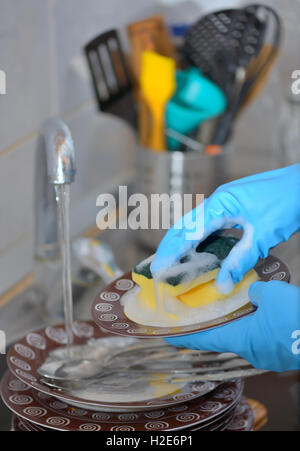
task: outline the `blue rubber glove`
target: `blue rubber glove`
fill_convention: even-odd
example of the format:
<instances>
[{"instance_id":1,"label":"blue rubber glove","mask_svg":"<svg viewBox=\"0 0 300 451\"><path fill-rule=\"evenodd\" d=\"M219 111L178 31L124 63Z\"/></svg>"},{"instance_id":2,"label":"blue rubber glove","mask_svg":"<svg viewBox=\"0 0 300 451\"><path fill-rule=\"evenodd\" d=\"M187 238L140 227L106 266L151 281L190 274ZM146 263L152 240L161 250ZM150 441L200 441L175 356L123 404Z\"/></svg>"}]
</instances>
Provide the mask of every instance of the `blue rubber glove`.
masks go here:
<instances>
[{"instance_id":1,"label":"blue rubber glove","mask_svg":"<svg viewBox=\"0 0 300 451\"><path fill-rule=\"evenodd\" d=\"M156 257L152 264L151 269L154 275L174 264L191 249L195 247L212 233L219 230L239 226L243 227L243 237L224 260L218 275L217 284L219 291L226 294L231 292L235 284L239 282L249 270L253 268L260 257L264 258L268 256L269 250L281 242L286 240L300 228L300 163L288 167L251 176L220 186L204 203L204 213L202 204L187 214L180 222L179 228L184 223L180 231L175 225L166 233L157 250ZM190 227L200 221L204 214L204 234L196 234L193 239L187 239L187 233L191 233Z\"/></svg>"},{"instance_id":2,"label":"blue rubber glove","mask_svg":"<svg viewBox=\"0 0 300 451\"><path fill-rule=\"evenodd\" d=\"M253 304L258 307L255 313L226 325L207 331L180 337L166 339L167 343L180 347L221 352L232 352L242 357L255 367L261 369L280 372L291 370L300 370L300 288L281 281L271 281L269 282L256 282L250 286L249 296Z\"/></svg>"}]
</instances>

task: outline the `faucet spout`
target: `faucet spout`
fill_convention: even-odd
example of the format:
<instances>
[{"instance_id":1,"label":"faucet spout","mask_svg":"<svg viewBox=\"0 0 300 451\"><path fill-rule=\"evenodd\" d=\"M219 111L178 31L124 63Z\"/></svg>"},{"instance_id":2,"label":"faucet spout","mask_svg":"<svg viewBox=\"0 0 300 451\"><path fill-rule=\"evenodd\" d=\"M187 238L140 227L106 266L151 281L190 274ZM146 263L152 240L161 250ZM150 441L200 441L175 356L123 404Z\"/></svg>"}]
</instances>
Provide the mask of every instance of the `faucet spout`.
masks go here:
<instances>
[{"instance_id":1,"label":"faucet spout","mask_svg":"<svg viewBox=\"0 0 300 451\"><path fill-rule=\"evenodd\" d=\"M75 165L75 156L74 145L70 130L67 126L61 119L55 117L47 119L42 127L41 136L44 143L47 161L47 173L49 182L55 184L68 184L74 181L75 174L76 170Z\"/></svg>"},{"instance_id":2,"label":"faucet spout","mask_svg":"<svg viewBox=\"0 0 300 451\"><path fill-rule=\"evenodd\" d=\"M56 202L55 185L71 184L74 180L76 171L74 145L70 130L64 122L59 118L53 117L45 121L42 127L38 137L36 159L36 169L35 192L36 205L35 212L35 257L39 259L54 259L58 257L59 253L59 240L57 224L57 209Z\"/></svg>"}]
</instances>

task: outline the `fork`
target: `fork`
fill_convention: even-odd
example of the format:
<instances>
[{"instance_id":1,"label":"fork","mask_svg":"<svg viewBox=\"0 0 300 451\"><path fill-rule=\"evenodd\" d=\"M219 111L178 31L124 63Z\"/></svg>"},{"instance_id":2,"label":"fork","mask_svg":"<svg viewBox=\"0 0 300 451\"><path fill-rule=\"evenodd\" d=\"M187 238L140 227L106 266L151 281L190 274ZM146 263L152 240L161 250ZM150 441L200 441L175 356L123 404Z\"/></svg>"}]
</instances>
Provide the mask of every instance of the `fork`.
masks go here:
<instances>
[{"instance_id":1,"label":"fork","mask_svg":"<svg viewBox=\"0 0 300 451\"><path fill-rule=\"evenodd\" d=\"M212 356L201 355L202 358L196 362L201 362L202 366L198 367L187 366L179 369L174 369L174 364L183 363L183 360L171 360L166 362L167 366L159 366L153 369L153 364L161 364L161 360L154 360L146 362L146 364L141 363L129 365L125 367L108 367L94 377L70 380L63 380L40 379L44 384L60 390L67 389L67 390L82 389L97 385L106 389L118 387L118 389L125 389L130 387L139 382L161 381L173 384L177 384L207 381L224 381L242 377L248 377L264 373L266 371L253 368L247 361L236 356L227 354L218 354L213 361ZM189 361L190 364L197 363Z\"/></svg>"}]
</instances>

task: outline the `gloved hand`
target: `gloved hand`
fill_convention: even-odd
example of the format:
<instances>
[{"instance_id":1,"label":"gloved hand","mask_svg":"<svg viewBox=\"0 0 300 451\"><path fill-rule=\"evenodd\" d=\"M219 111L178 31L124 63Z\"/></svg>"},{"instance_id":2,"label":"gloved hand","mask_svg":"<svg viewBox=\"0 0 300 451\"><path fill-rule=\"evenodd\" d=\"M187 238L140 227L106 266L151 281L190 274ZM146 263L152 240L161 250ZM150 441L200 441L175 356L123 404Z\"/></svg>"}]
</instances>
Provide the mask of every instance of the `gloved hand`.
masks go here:
<instances>
[{"instance_id":1,"label":"gloved hand","mask_svg":"<svg viewBox=\"0 0 300 451\"><path fill-rule=\"evenodd\" d=\"M212 233L221 229L231 228L237 225L242 226L244 232L242 238L224 261L218 275L217 284L219 291L226 294L231 292L235 283L239 282L250 269L254 267L259 258L264 258L268 255L269 250L281 242L286 240L300 228L300 204L299 200L300 186L300 163L288 167L251 176L220 186L204 203L204 235L199 234L193 240L187 239L187 233L191 232L190 225L199 222L203 213L203 204L190 212L180 222L179 228L184 223L181 230L173 226L166 234L159 246L151 268L154 275L176 262L191 249L195 247Z\"/></svg>"},{"instance_id":2,"label":"gloved hand","mask_svg":"<svg viewBox=\"0 0 300 451\"><path fill-rule=\"evenodd\" d=\"M268 282L256 282L250 286L249 296L253 304L258 307L255 313L226 325L207 331L185 336L166 339L167 343L179 347L220 352L232 352L242 357L258 369L263 369L277 372L300 369L300 288L281 281L272 281Z\"/></svg>"}]
</instances>

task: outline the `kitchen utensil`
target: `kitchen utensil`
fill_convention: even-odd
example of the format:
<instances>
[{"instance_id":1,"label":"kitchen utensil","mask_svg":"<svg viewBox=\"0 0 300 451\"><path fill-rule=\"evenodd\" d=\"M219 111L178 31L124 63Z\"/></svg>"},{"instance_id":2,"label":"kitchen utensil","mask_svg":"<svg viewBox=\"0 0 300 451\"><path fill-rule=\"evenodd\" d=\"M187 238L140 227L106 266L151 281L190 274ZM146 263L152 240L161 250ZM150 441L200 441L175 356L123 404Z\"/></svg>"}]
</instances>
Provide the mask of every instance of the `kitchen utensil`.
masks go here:
<instances>
[{"instance_id":1,"label":"kitchen utensil","mask_svg":"<svg viewBox=\"0 0 300 451\"><path fill-rule=\"evenodd\" d=\"M187 137L191 140L188 135L196 129L201 122L201 121L205 120L206 112L201 110L191 108L174 100L171 100L168 105L166 115L166 120L167 130L173 131ZM181 144L182 140L178 140L170 137L170 131L167 141L167 150L172 151L181 150ZM200 142L198 146L201 146Z\"/></svg>"},{"instance_id":2,"label":"kitchen utensil","mask_svg":"<svg viewBox=\"0 0 300 451\"><path fill-rule=\"evenodd\" d=\"M155 346L141 347L127 347L122 351L111 354L105 358L102 357L98 358L94 354L93 358L79 359L71 363L66 360L50 354L44 363L38 369L38 373L45 379L59 382L73 382L82 380L87 384L106 376L122 373L126 370L128 373L137 374L149 374L166 372L171 375L181 373L196 373L200 372L228 369L243 366L249 366L248 362L238 359L236 355L228 353L220 354L186 350L179 350L168 345L161 344L159 347ZM78 354L77 348L73 348L73 352Z\"/></svg>"},{"instance_id":3,"label":"kitchen utensil","mask_svg":"<svg viewBox=\"0 0 300 451\"><path fill-rule=\"evenodd\" d=\"M209 145L212 141L216 128L218 121L218 116L213 118L205 121L201 123L200 127L198 128L196 136L197 142L202 143L203 147Z\"/></svg>"},{"instance_id":4,"label":"kitchen utensil","mask_svg":"<svg viewBox=\"0 0 300 451\"><path fill-rule=\"evenodd\" d=\"M172 99L173 99L190 107L196 109L203 109L210 115L214 114L216 110L224 110L226 106L226 97L218 86L207 78L195 67L190 67L189 69L176 71L176 79L177 89Z\"/></svg>"},{"instance_id":5,"label":"kitchen utensil","mask_svg":"<svg viewBox=\"0 0 300 451\"><path fill-rule=\"evenodd\" d=\"M170 58L162 56L154 52L145 51L142 56L142 63L140 83L143 97L149 107L151 114L151 130L148 145L150 149L160 152L166 150L165 136L164 132L165 126L165 109L167 103L173 94L176 88L175 71L175 61Z\"/></svg>"},{"instance_id":6,"label":"kitchen utensil","mask_svg":"<svg viewBox=\"0 0 300 451\"><path fill-rule=\"evenodd\" d=\"M43 378L43 382L51 387L70 391L77 388L81 390L91 387L95 390L99 390L103 389L112 390L116 387L125 391L134 387L138 387L138 383L146 383L150 385L156 382L171 384L180 384L188 382L196 382L209 381L224 382L239 377L248 377L264 373L267 371L254 369L248 362L236 356L222 360L218 359L218 354L214 355L215 360L204 362L199 363L194 360L194 364L180 360L170 359L166 355L165 360L162 357L158 360L149 360L143 363L143 359L140 363L125 365L123 367L113 366L104 368L97 374L91 377L75 379L69 377L66 371L66 378L47 378ZM64 376L63 367L59 374ZM176 385L173 386L175 391Z\"/></svg>"},{"instance_id":7,"label":"kitchen utensil","mask_svg":"<svg viewBox=\"0 0 300 451\"><path fill-rule=\"evenodd\" d=\"M101 352L101 345L99 356L97 353L97 344L95 341L89 349L74 347L72 349L73 354L79 357L71 362L65 359L64 350L60 349L59 355L57 352L51 353L44 363L38 369L38 373L45 378L61 381L76 380L90 377L102 372L116 368L122 369L138 362L150 360L160 357L169 358L173 356L178 356L177 349L168 345L159 339L152 344L142 344L129 345L116 350L107 355L103 356ZM190 352L181 352L179 357L185 357L189 354L194 355ZM83 358L80 356L84 354Z\"/></svg>"},{"instance_id":8,"label":"kitchen utensil","mask_svg":"<svg viewBox=\"0 0 300 451\"><path fill-rule=\"evenodd\" d=\"M261 91L266 83L270 71L278 57L281 38L281 22L279 17L273 9L263 5L253 5L248 8L253 11L265 24L266 29L264 39L264 43L260 51L250 62L246 69L245 79L243 84L240 89L240 93L239 98L236 102L236 106L231 110L233 111L232 115L233 121L238 116ZM230 137L230 128L228 125L228 130L227 137L223 136L223 141L227 142ZM215 141L221 138L216 135ZM270 40L270 44L266 42Z\"/></svg>"},{"instance_id":9,"label":"kitchen utensil","mask_svg":"<svg viewBox=\"0 0 300 451\"><path fill-rule=\"evenodd\" d=\"M139 87L140 76L141 78L142 56L143 52L148 51L155 52L163 56L176 60L176 52L169 35L163 17L158 15L144 19L144 20L132 23L127 27L127 31L131 48L131 61L135 84Z\"/></svg>"},{"instance_id":10,"label":"kitchen utensil","mask_svg":"<svg viewBox=\"0 0 300 451\"><path fill-rule=\"evenodd\" d=\"M187 59L202 71L205 75L216 83L225 93L229 99L232 89L236 76L236 71L238 67L247 65L252 57L257 53L261 47L265 29L264 25L251 11L246 8L240 9L231 9L219 11L209 14L200 19L188 32L185 39L184 49Z\"/></svg>"},{"instance_id":11,"label":"kitchen utensil","mask_svg":"<svg viewBox=\"0 0 300 451\"><path fill-rule=\"evenodd\" d=\"M107 244L94 239L86 238L78 238L72 242L72 249L73 255L81 264L93 271L108 283L122 274L121 270L116 265L113 253Z\"/></svg>"},{"instance_id":12,"label":"kitchen utensil","mask_svg":"<svg viewBox=\"0 0 300 451\"><path fill-rule=\"evenodd\" d=\"M178 132L173 129L167 128L165 131L165 133L168 138L172 138L176 143L177 140L180 144L185 146L187 150L197 151L195 152L203 153L204 149L204 146L199 142L191 138L190 137ZM170 149L173 145L169 143L168 145L168 149Z\"/></svg>"},{"instance_id":13,"label":"kitchen utensil","mask_svg":"<svg viewBox=\"0 0 300 451\"><path fill-rule=\"evenodd\" d=\"M234 85L234 89L231 94L228 108L225 114L221 116L217 124L216 132L213 138L213 143L205 148L205 152L211 155L216 155L222 151L222 147L227 141L231 132L232 125L239 106L239 100L243 84L245 80L246 76L246 71L244 67L239 67L236 72L236 77Z\"/></svg>"},{"instance_id":14,"label":"kitchen utensil","mask_svg":"<svg viewBox=\"0 0 300 451\"><path fill-rule=\"evenodd\" d=\"M281 20L275 10L265 5L253 5L252 9L254 10L256 14L262 18L266 24L266 31L263 45L258 55L254 58L252 60L247 68L247 79L245 84L243 87L240 102L245 102L246 97L253 91L255 93L260 90L265 82L270 70L278 56L282 38L282 25Z\"/></svg>"},{"instance_id":15,"label":"kitchen utensil","mask_svg":"<svg viewBox=\"0 0 300 451\"><path fill-rule=\"evenodd\" d=\"M124 430L128 431L157 430L178 430L206 423L229 411L240 402L244 384L240 379L221 385L208 396L198 397L193 400L186 396L176 393L179 405L154 407L146 412L133 411L129 412L111 412L88 410L82 407L75 407L49 396L44 396L44 393L25 384L20 385L20 381L8 371L2 380L1 386L2 398L7 407L17 415L33 424L51 429L70 431L79 430L102 431L113 431Z\"/></svg>"},{"instance_id":16,"label":"kitchen utensil","mask_svg":"<svg viewBox=\"0 0 300 451\"><path fill-rule=\"evenodd\" d=\"M147 374L152 375L153 380L159 379L156 373L167 373L167 376L182 374L195 374L216 371L218 372L240 367L249 366L249 363L230 353L216 354L216 353L177 349L159 341L151 340L151 344L140 344L129 346L105 356L97 354L97 343L93 344L92 352L85 346L81 351L79 346L72 348L73 355L78 355L79 359L68 363L65 359L61 350L50 353L45 362L38 368L38 372L43 378L43 383L52 387L61 388L84 388L99 383L107 386L103 378L109 377L108 384L113 388L113 376L126 373L132 377L128 380L122 381L122 388L131 386L140 375ZM80 358L85 352L86 358ZM88 354L92 354L90 359Z\"/></svg>"},{"instance_id":17,"label":"kitchen utensil","mask_svg":"<svg viewBox=\"0 0 300 451\"><path fill-rule=\"evenodd\" d=\"M178 360L162 356L162 357L156 360L143 361L133 364L125 365L119 370L123 372L124 368L130 372L136 372L136 374L152 374L155 372L168 372L170 379L178 377L179 378L184 374L190 374L192 377L200 375L207 372L219 374L221 372L238 368L249 367L249 362L236 356L223 360L218 359L216 355L214 360L207 362L200 362L199 365L191 365L193 362ZM118 368L113 366L110 370L108 367L107 372L112 371L112 372L119 371ZM103 373L105 373L105 369Z\"/></svg>"},{"instance_id":18,"label":"kitchen utensil","mask_svg":"<svg viewBox=\"0 0 300 451\"><path fill-rule=\"evenodd\" d=\"M254 368L248 369L241 369L233 370L208 373L197 375L199 374L194 374L190 376L175 377L171 376L166 379L169 383L196 382L205 381L226 381L237 378L242 377L240 378L245 378L259 375L268 371L264 370L261 370Z\"/></svg>"},{"instance_id":19,"label":"kitchen utensil","mask_svg":"<svg viewBox=\"0 0 300 451\"><path fill-rule=\"evenodd\" d=\"M167 129L173 130L182 134L186 135L196 129L201 122L208 119L223 113L226 107L226 98L220 88L208 79L204 77L198 69L194 67L184 71L177 71L176 78L177 89L175 94L168 104L166 112L166 123ZM174 150L179 149L179 142L173 139L168 139L168 149Z\"/></svg>"},{"instance_id":20,"label":"kitchen utensil","mask_svg":"<svg viewBox=\"0 0 300 451\"><path fill-rule=\"evenodd\" d=\"M193 384L182 384L174 393L174 385L168 393L163 395L154 389L152 393L147 384L143 384L144 391L140 396L136 386L133 395L129 395L125 401L115 399L119 388L114 385L114 390L105 395L105 399L100 400L99 394L94 394L76 390L69 392L60 388L51 387L44 384L38 370L51 353L63 354L65 347L65 335L64 324L53 327L47 327L29 333L10 348L7 355L7 364L15 378L20 380L20 384L24 383L48 396L53 396L63 403L67 403L82 409L98 411L133 412L151 410L158 408L176 405L186 398L191 399L207 394L216 388L220 384L215 382L204 382ZM134 339L124 342L123 339L115 341L117 337L100 330L92 321L74 322L74 345L92 344L95 340L104 339L103 350L109 355L126 349L124 346L136 344L143 345L148 344ZM97 345L96 356L101 354ZM155 346L155 339L153 345Z\"/></svg>"},{"instance_id":21,"label":"kitchen utensil","mask_svg":"<svg viewBox=\"0 0 300 451\"><path fill-rule=\"evenodd\" d=\"M235 311L229 312L223 316L210 321L185 326L159 327L141 325L131 320L124 314L123 301L122 299L127 292L136 286L132 280L131 271L115 281L99 293L92 306L92 316L96 324L100 327L113 333L125 336L141 338L148 338L174 336L185 335L195 333L229 323L252 313L257 309L250 303L247 304ZM278 280L283 280L289 283L290 275L288 267L275 256L269 255L266 259L260 260L254 268L261 281ZM107 305L107 311L104 310L103 303Z\"/></svg>"},{"instance_id":22,"label":"kitchen utensil","mask_svg":"<svg viewBox=\"0 0 300 451\"><path fill-rule=\"evenodd\" d=\"M270 73L279 56L279 49L269 44L264 44L258 56L252 60L247 68L246 75L246 79L241 91L238 109L235 117L237 118L249 105L260 94L267 82ZM210 121L203 122L200 132L199 141L204 144L208 144L213 141L213 137L217 128L217 124L216 119L214 119L215 123L210 126ZM205 152L211 155L215 154L219 154L222 150L219 145L210 145L205 148Z\"/></svg>"},{"instance_id":23,"label":"kitchen utensil","mask_svg":"<svg viewBox=\"0 0 300 451\"><path fill-rule=\"evenodd\" d=\"M264 44L258 56L252 62L247 69L247 76L245 84L249 86L243 90L239 108L238 115L256 98L260 94L267 82L270 73L279 56L279 49L269 44Z\"/></svg>"},{"instance_id":24,"label":"kitchen utensil","mask_svg":"<svg viewBox=\"0 0 300 451\"><path fill-rule=\"evenodd\" d=\"M253 57L258 55L270 31L269 26L273 19L277 22L278 17L274 10L268 6L255 4L241 9L220 11L206 16L197 23L188 33L185 44L185 52L189 59L220 85L227 95L228 107L224 115L220 118L212 144L213 148L207 147L206 150L209 154L211 150L216 153L216 146L222 146L228 139L230 135L230 129L246 91L249 87L249 80L246 84L246 69ZM278 28L275 27L274 39L276 43L278 35Z\"/></svg>"},{"instance_id":25,"label":"kitchen utensil","mask_svg":"<svg viewBox=\"0 0 300 451\"><path fill-rule=\"evenodd\" d=\"M99 110L119 117L129 123L133 128L137 129L137 122L136 113L132 91L132 85L126 61L118 34L116 30L110 30L100 35L94 39L85 46L85 52L93 83L94 89L98 104Z\"/></svg>"},{"instance_id":26,"label":"kitchen utensil","mask_svg":"<svg viewBox=\"0 0 300 451\"><path fill-rule=\"evenodd\" d=\"M207 147L206 149L207 153L216 152L216 146L222 146L228 140L232 124L237 113L240 102L240 98L243 86L246 80L246 68L253 56L255 56L260 50L265 30L266 29L262 21L259 27L259 22L256 16L249 11L249 8L245 8L244 14L249 13L245 25L244 29L239 40L241 45L241 47L238 54L231 55L233 54L225 48L225 56L228 51L228 55L227 55L229 62L228 70L235 73L234 79L232 81L232 89L227 88L228 96L228 107L226 112L220 119L218 123L216 133L213 139L213 147Z\"/></svg>"},{"instance_id":27,"label":"kitchen utensil","mask_svg":"<svg viewBox=\"0 0 300 451\"><path fill-rule=\"evenodd\" d=\"M127 27L127 31L131 48L131 52L130 57L133 75L135 93L138 100L139 110L138 116L140 144L146 148L151 129L151 121L150 112L146 102L140 90L140 82L142 59L142 55L144 51L152 51L173 59L176 60L176 52L174 48L162 16L154 16L131 24Z\"/></svg>"}]
</instances>

